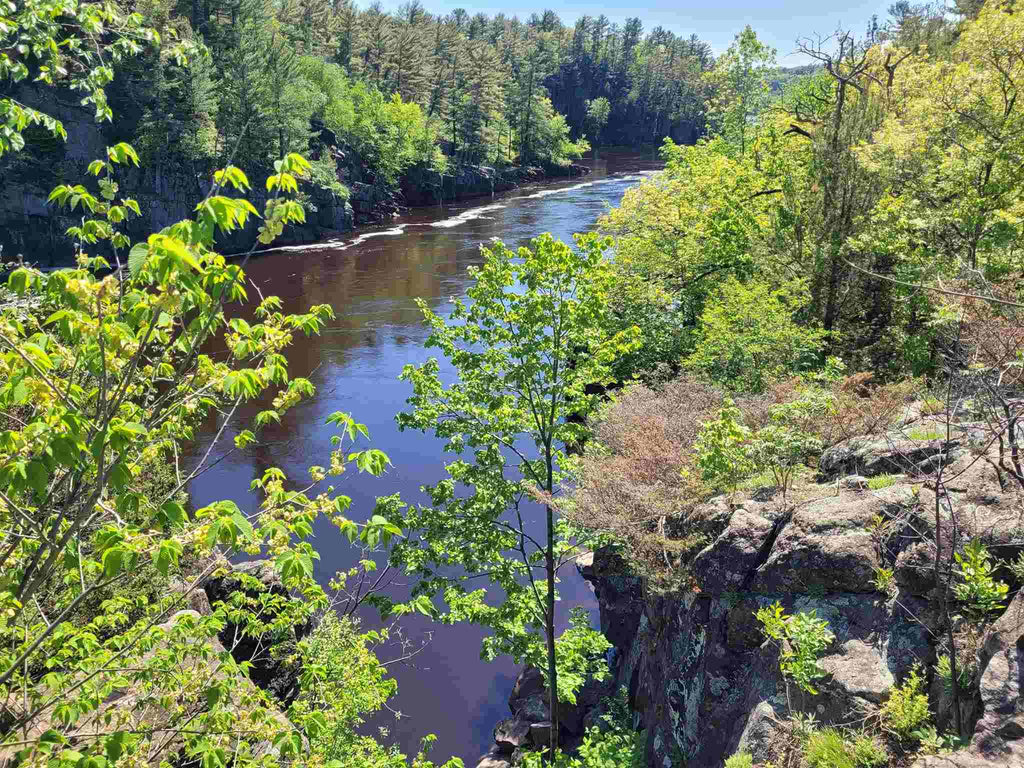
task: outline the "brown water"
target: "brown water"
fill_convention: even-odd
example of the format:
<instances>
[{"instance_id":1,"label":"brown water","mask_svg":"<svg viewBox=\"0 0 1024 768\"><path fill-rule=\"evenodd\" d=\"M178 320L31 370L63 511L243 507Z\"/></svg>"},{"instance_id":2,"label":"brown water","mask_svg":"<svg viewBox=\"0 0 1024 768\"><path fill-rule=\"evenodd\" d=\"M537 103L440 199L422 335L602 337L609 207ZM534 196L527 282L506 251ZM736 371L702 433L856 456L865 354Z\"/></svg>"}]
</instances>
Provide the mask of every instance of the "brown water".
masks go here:
<instances>
[{"instance_id":1,"label":"brown water","mask_svg":"<svg viewBox=\"0 0 1024 768\"><path fill-rule=\"evenodd\" d=\"M258 498L248 491L250 482L274 465L300 481L309 465L328 463L329 440L334 431L323 423L332 411L346 411L368 426L373 446L387 452L394 466L380 479L347 472L335 486L353 498L352 517L368 516L377 497L399 492L406 501L425 501L419 486L441 479L446 458L434 437L397 430L393 416L405 407L410 387L396 378L406 363L420 364L433 354L422 346L428 333L413 300L423 297L437 312L447 312L448 297L462 295L467 285L467 267L480 263L479 245L495 237L514 247L545 231L569 242L573 233L592 229L600 215L619 202L625 190L656 168L648 156L611 153L592 164L593 172L582 179L527 187L497 198L415 210L384 227L366 230L336 242L280 249L252 259L247 268L250 296L278 295L286 313L305 312L312 304L331 303L338 317L318 338L298 336L288 352L290 375L308 377L317 388L316 396L286 414L281 424L265 429L260 446L229 454L194 481L190 489L195 506L230 497L247 513L258 509ZM429 642L410 662L389 667L400 687L390 706L402 716L384 711L371 725L388 730L384 743L397 743L406 753L414 753L423 734L437 734L433 758L462 757L469 767L490 747L493 725L508 714L507 701L517 670L508 658L487 664L478 659L482 631L473 626L437 626L418 616L402 619L401 632L413 643ZM323 582L358 559L358 553L327 523L318 529L315 545L322 556L315 573ZM581 604L596 613L595 597L572 567L561 571L559 612L566 618L571 607ZM197 448L204 454L219 425L210 424ZM239 417L237 430L265 405L254 404ZM226 446L237 432L234 422L225 429L222 440ZM382 659L400 655L397 647L378 649ZM363 618L366 628L380 623L368 612ZM397 583L391 589L400 596L406 586Z\"/></svg>"}]
</instances>

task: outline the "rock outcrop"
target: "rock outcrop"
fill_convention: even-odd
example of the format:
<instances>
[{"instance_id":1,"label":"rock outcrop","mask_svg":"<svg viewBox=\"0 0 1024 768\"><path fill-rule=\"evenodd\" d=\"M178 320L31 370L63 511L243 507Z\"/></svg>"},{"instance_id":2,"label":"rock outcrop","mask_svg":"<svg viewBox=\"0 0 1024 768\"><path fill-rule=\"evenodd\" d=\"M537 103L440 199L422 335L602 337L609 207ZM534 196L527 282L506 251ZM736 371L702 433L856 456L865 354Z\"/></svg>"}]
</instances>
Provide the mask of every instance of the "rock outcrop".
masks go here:
<instances>
[{"instance_id":1,"label":"rock outcrop","mask_svg":"<svg viewBox=\"0 0 1024 768\"><path fill-rule=\"evenodd\" d=\"M612 550L599 550L582 571L595 587L600 605L602 629L612 643L613 688L626 686L631 707L647 735L647 763L658 768L720 768L725 758L741 749L752 753L755 764L778 760L789 739L783 724L794 710L814 715L818 724L846 724L875 713L915 664L934 665L937 637L943 636L934 580L935 494L928 486L928 460L940 454L958 479L940 509L957 508L960 540L977 535L1001 558L1024 550L1019 500L999 487L986 463L972 461L965 444L931 440L900 442L880 437L843 443L823 455L819 470L828 482L800 504L750 500L732 506L723 496L698 510L716 534L690 564L689 587L666 594L656 592ZM968 752L921 758L913 768L990 768L1024 764L1024 699L1021 695L1024 655L1024 596L1018 596L1003 616L992 625L978 655L980 703L966 707L974 738ZM817 695L802 694L779 674L779 647L766 641L754 613L778 601L788 613L811 611L827 621L836 638L820 662L828 673ZM906 475L880 491L867 490L865 477L900 472ZM881 592L875 579L879 568L893 569L896 578L890 592ZM950 718L949 704L932 695L940 730ZM940 541L949 546L948 519L942 517ZM856 472L858 482L833 482Z\"/></svg>"},{"instance_id":2,"label":"rock outcrop","mask_svg":"<svg viewBox=\"0 0 1024 768\"><path fill-rule=\"evenodd\" d=\"M271 694L283 707L287 707L299 693L299 677L301 670L298 665L287 662L288 651L312 629L308 626L298 626L286 637L272 637L256 636L229 622L220 632L219 639L237 661L251 663L249 677L255 685ZM267 595L286 600L292 599L271 563L265 559L233 564L226 575L210 579L203 585L210 604L230 601L236 592L240 592L247 600L260 601L261 596ZM262 619L269 623L278 607L274 600L265 602Z\"/></svg>"}]
</instances>

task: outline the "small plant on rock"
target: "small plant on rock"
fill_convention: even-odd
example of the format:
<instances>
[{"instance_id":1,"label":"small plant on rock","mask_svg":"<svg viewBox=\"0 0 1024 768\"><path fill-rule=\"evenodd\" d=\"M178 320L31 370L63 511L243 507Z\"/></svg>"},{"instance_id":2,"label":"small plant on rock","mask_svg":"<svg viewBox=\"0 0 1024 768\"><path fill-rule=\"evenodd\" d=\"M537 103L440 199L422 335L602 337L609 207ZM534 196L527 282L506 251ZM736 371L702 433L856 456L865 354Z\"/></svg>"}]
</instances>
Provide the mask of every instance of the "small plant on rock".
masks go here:
<instances>
[{"instance_id":1,"label":"small plant on rock","mask_svg":"<svg viewBox=\"0 0 1024 768\"><path fill-rule=\"evenodd\" d=\"M875 739L866 733L862 733L855 738L851 746L851 754L856 768L875 768L886 765L888 761L888 755L884 747Z\"/></svg>"},{"instance_id":2,"label":"small plant on rock","mask_svg":"<svg viewBox=\"0 0 1024 768\"><path fill-rule=\"evenodd\" d=\"M894 687L889 698L882 707L881 711L883 726L902 740L915 739L914 732L926 725L930 718L928 698L924 691L925 682L919 666L915 666L901 686Z\"/></svg>"},{"instance_id":3,"label":"small plant on rock","mask_svg":"<svg viewBox=\"0 0 1024 768\"><path fill-rule=\"evenodd\" d=\"M934 725L929 724L917 730L913 734L914 738L920 742L920 752L927 755L938 755L948 753L966 746L966 741L951 733L940 734Z\"/></svg>"},{"instance_id":4,"label":"small plant on rock","mask_svg":"<svg viewBox=\"0 0 1024 768\"><path fill-rule=\"evenodd\" d=\"M809 768L858 768L849 751L843 735L837 730L832 728L827 728L812 734L804 746L804 758Z\"/></svg>"},{"instance_id":5,"label":"small plant on rock","mask_svg":"<svg viewBox=\"0 0 1024 768\"><path fill-rule=\"evenodd\" d=\"M982 621L994 612L1004 607L1008 591L1008 585L995 579L993 575L994 568L990 554L980 539L974 538L966 544L962 553L956 553L955 558L960 570L961 581L953 587L954 596L961 602L967 614L974 620Z\"/></svg>"},{"instance_id":6,"label":"small plant on rock","mask_svg":"<svg viewBox=\"0 0 1024 768\"><path fill-rule=\"evenodd\" d=\"M782 646L780 657L780 669L787 680L792 679L800 689L813 695L818 693L813 682L824 677L828 674L819 664L819 658L836 637L829 631L827 620L817 618L814 611L786 615L781 604L776 602L772 606L760 609L755 613L765 635Z\"/></svg>"},{"instance_id":7,"label":"small plant on rock","mask_svg":"<svg viewBox=\"0 0 1024 768\"><path fill-rule=\"evenodd\" d=\"M953 689L952 680L953 680L951 660L949 654L940 654L937 660L936 667L936 672L943 683L945 690L951 693ZM969 689L972 685L974 674L972 667L964 663L962 660L958 659L957 672L958 689L962 691Z\"/></svg>"},{"instance_id":8,"label":"small plant on rock","mask_svg":"<svg viewBox=\"0 0 1024 768\"><path fill-rule=\"evenodd\" d=\"M878 591L884 594L891 594L895 587L894 572L893 568L877 567L873 570L875 575L872 583Z\"/></svg>"},{"instance_id":9,"label":"small plant on rock","mask_svg":"<svg viewBox=\"0 0 1024 768\"><path fill-rule=\"evenodd\" d=\"M776 484L782 491L784 498L795 471L812 455L820 454L823 448L823 441L812 435L783 425L769 425L759 430L746 447L746 454L751 464L758 470L766 470L771 472Z\"/></svg>"},{"instance_id":10,"label":"small plant on rock","mask_svg":"<svg viewBox=\"0 0 1024 768\"><path fill-rule=\"evenodd\" d=\"M890 487L896 483L898 479L898 475L884 474L868 478L868 488L871 490L881 490L885 488Z\"/></svg>"},{"instance_id":11,"label":"small plant on rock","mask_svg":"<svg viewBox=\"0 0 1024 768\"><path fill-rule=\"evenodd\" d=\"M726 759L724 768L753 768L753 759L751 754L747 752L739 752Z\"/></svg>"}]
</instances>

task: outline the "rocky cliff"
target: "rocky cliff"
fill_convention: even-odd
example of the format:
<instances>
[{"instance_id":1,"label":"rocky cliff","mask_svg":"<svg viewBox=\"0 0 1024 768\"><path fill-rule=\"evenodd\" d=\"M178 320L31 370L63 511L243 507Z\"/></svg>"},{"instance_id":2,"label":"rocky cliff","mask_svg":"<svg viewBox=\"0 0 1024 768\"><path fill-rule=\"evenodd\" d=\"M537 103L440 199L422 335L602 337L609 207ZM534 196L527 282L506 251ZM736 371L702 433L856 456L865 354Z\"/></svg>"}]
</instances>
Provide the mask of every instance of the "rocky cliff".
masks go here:
<instances>
[{"instance_id":1,"label":"rocky cliff","mask_svg":"<svg viewBox=\"0 0 1024 768\"><path fill-rule=\"evenodd\" d=\"M940 491L940 538L948 548L954 519L960 541L977 536L1001 559L1024 550L1020 492L1001 488L991 469L968 451L969 430L948 443L941 440L907 442L904 434L851 440L833 447L820 460L823 483L795 503L768 492L735 504L720 496L700 510L719 532L692 562L693 584L684 591L660 594L610 549L599 550L583 571L598 593L602 629L614 646L611 662L616 684L627 687L637 726L646 730L648 764L659 767L719 768L738 749L752 753L755 764L790 765L791 755L790 710L813 714L819 724L847 725L875 718L894 687L918 662L930 669L946 631L932 565L936 503L933 470L940 461L947 465L945 476L957 478ZM962 708L972 743L967 751L915 758L914 768L1024 766L1024 699L1021 694L1024 648L1024 591L997 621L987 627L975 656L975 682ZM779 649L763 637L754 611L778 601L790 612L810 611L827 620L836 638L821 662L828 674L815 697L787 689L779 671ZM940 731L953 722L949 697L940 681L931 680L930 701ZM886 489L869 490L866 476L903 471ZM893 569L894 585L881 593L874 578L879 568Z\"/></svg>"},{"instance_id":2,"label":"rocky cliff","mask_svg":"<svg viewBox=\"0 0 1024 768\"><path fill-rule=\"evenodd\" d=\"M967 749L935 755L912 744L890 744L891 765L918 768L991 768L1024 765L1024 590L1005 564L1024 551L1024 508L1021 490L998 477L976 448L982 436L971 424L957 426L950 441L936 437L939 425L919 422L913 429L844 441L824 452L818 463L818 478L784 497L774 489L762 489L745 498L715 497L693 513L710 534L705 547L687 564L682 587L666 591L639 574L612 548L604 548L581 560L581 570L597 591L602 630L613 645L609 660L613 679L584 700L572 723L594 722L600 697L625 686L637 728L646 731L646 763L657 768L718 768L736 751L750 752L756 766L803 766L793 713L813 716L817 726L878 727L882 705L916 665L927 671L929 704L939 734L953 729L952 696L934 669L952 629L971 680L961 702L965 733L973 735ZM936 584L934 562L936 538L948 562L954 535L959 548L970 538L979 538L1002 565L995 575L1011 586L1004 612L973 623L942 610L945 585ZM788 614L814 611L836 637L819 662L827 674L816 695L804 694L780 675L780 646L766 640L755 612L778 601ZM539 676L525 671L510 699L511 717L495 729L496 747L481 766L514 765L516 749L531 745L530 723L547 718L543 698L536 696ZM571 749L577 732L567 728L560 736ZM941 465L945 482L934 482Z\"/></svg>"}]
</instances>

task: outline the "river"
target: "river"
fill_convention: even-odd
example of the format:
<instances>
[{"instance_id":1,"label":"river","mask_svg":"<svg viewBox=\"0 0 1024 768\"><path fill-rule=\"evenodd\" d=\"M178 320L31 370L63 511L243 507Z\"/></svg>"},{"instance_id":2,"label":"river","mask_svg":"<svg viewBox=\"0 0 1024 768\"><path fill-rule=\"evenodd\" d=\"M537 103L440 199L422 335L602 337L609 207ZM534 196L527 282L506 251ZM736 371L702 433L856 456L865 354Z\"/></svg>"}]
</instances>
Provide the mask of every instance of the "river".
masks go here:
<instances>
[{"instance_id":1,"label":"river","mask_svg":"<svg viewBox=\"0 0 1024 768\"><path fill-rule=\"evenodd\" d=\"M497 237L511 247L521 245L543 231L570 242L573 233L590 230L607 207L617 205L625 191L658 166L646 155L610 153L590 163L593 172L581 179L525 187L495 198L414 210L385 226L363 230L337 242L283 248L254 257L247 266L250 299L260 293L281 297L284 312L304 312L312 304L331 303L338 317L317 338L298 335L288 352L290 375L308 377L316 387L316 395L287 413L280 424L265 428L258 446L229 454L194 480L189 491L196 507L229 497L248 513L258 509L259 499L249 491L249 483L271 465L282 468L291 478L302 479L311 464L326 465L332 431L324 422L330 412L346 411L368 426L372 445L388 453L393 465L383 477L357 476L354 469L333 483L352 498L352 517L368 516L377 497L399 492L406 501L424 501L420 486L441 479L445 460L439 441L430 436L398 431L393 418L411 392L397 377L405 363L420 364L433 354L422 346L428 334L414 300L423 297L437 312L447 312L449 297L465 293L468 267L481 262L479 245ZM471 768L490 745L493 726L508 714L507 701L517 670L508 658L489 664L479 660L481 631L472 626L436 626L421 617L407 617L400 622L403 637L422 649L411 661L388 667L398 682L398 693L389 704L401 717L385 710L370 725L388 730L384 743L397 743L402 750L413 755L423 734L434 733L438 738L431 757L439 761L455 754ZM336 530L326 524L316 530L317 576L324 584L339 570L350 567L359 555ZM561 572L559 612L565 616L575 604L597 611L593 593L569 566ZM202 433L197 449L204 453L218 426L210 424ZM383 660L400 654L394 644L378 649ZM253 403L240 417L238 428L262 406ZM224 431L225 443L237 432L232 423ZM374 627L374 616L366 614L363 626Z\"/></svg>"}]
</instances>

